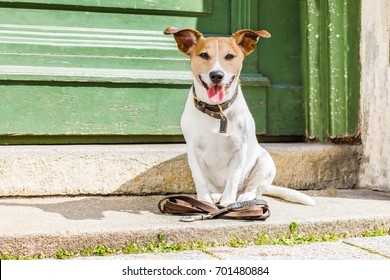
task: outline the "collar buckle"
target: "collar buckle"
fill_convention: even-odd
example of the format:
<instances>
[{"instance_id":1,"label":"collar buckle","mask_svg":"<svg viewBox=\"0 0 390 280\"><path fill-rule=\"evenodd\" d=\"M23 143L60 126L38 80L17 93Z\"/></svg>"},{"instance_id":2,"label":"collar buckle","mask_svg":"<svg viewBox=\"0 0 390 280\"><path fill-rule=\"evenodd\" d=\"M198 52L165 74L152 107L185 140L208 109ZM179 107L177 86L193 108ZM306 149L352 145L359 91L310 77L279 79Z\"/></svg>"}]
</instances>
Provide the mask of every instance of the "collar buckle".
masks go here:
<instances>
[{"instance_id":1,"label":"collar buckle","mask_svg":"<svg viewBox=\"0 0 390 280\"><path fill-rule=\"evenodd\" d=\"M225 110L231 106L236 99L238 94L238 84L237 86L234 94L232 98L229 100L220 104L212 105L200 100L197 96L196 94L194 85L192 85L192 89L194 102L195 107L200 111L212 117L220 120L220 127L219 132L222 133L226 133L228 121L226 116L224 114L224 110Z\"/></svg>"}]
</instances>

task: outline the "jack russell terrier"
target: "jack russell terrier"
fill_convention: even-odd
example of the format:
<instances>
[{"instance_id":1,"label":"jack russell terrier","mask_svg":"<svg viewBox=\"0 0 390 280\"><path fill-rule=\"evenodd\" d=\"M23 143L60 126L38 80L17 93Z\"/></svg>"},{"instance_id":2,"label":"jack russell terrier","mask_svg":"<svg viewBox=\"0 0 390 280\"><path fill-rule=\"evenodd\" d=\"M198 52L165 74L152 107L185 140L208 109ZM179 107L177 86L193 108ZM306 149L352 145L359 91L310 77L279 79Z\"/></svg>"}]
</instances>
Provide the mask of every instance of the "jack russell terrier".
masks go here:
<instances>
[{"instance_id":1,"label":"jack russell terrier","mask_svg":"<svg viewBox=\"0 0 390 280\"><path fill-rule=\"evenodd\" d=\"M191 67L193 75L193 85L190 91L181 120L182 131L187 144L188 161L195 184L198 200L226 206L237 201L245 201L259 198L262 194L278 197L293 202L309 205L315 205L314 200L308 196L295 190L272 185L276 171L274 163L269 153L258 144L255 131L255 123L244 98L238 81L244 57L253 52L260 37L268 38L271 36L266 30L254 31L246 29L237 31L230 37L213 37L205 38L199 31L188 28L180 29L170 26L163 33L167 35L173 34L179 50L190 56Z\"/></svg>"}]
</instances>

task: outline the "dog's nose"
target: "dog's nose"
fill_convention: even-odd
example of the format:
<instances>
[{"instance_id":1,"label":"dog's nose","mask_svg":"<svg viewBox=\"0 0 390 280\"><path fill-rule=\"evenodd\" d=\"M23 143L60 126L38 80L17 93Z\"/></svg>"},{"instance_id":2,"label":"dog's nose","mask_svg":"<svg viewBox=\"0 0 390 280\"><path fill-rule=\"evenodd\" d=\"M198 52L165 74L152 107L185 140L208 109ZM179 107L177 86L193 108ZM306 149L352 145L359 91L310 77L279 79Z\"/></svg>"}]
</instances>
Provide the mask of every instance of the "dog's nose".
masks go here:
<instances>
[{"instance_id":1,"label":"dog's nose","mask_svg":"<svg viewBox=\"0 0 390 280\"><path fill-rule=\"evenodd\" d=\"M223 80L224 76L224 73L221 71L213 71L209 73L209 76L212 82L215 83L219 83Z\"/></svg>"}]
</instances>

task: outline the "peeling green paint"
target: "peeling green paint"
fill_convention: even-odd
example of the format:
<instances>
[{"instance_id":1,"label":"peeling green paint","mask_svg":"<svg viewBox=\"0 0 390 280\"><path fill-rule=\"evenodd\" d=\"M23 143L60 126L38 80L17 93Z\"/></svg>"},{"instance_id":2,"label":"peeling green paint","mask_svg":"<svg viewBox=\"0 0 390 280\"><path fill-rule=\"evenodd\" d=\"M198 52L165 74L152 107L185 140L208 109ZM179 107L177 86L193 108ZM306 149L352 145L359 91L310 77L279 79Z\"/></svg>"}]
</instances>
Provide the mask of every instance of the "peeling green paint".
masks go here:
<instances>
[{"instance_id":1,"label":"peeling green paint","mask_svg":"<svg viewBox=\"0 0 390 280\"><path fill-rule=\"evenodd\" d=\"M307 103L306 109L307 115L307 138L319 140L337 139L359 135L358 126L358 121L360 66L359 55L360 27L360 2L351 0L306 0L302 6L303 19L304 45L305 60L303 65L305 76L305 95Z\"/></svg>"}]
</instances>

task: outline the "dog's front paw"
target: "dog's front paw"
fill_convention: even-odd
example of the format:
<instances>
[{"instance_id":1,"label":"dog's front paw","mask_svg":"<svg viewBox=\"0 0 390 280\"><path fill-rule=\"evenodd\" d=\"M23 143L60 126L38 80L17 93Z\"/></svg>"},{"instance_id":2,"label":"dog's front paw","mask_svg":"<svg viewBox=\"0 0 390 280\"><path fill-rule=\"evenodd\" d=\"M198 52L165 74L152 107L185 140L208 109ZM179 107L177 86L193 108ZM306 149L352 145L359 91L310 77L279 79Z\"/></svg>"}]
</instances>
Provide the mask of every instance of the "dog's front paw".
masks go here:
<instances>
[{"instance_id":1,"label":"dog's front paw","mask_svg":"<svg viewBox=\"0 0 390 280\"><path fill-rule=\"evenodd\" d=\"M222 194L218 193L212 193L214 194L210 194L210 196L214 204L218 204L220 202Z\"/></svg>"},{"instance_id":2,"label":"dog's front paw","mask_svg":"<svg viewBox=\"0 0 390 280\"><path fill-rule=\"evenodd\" d=\"M256 199L256 194L252 192L248 192L244 193L238 196L237 201L241 202L243 201L247 201Z\"/></svg>"},{"instance_id":3,"label":"dog's front paw","mask_svg":"<svg viewBox=\"0 0 390 280\"><path fill-rule=\"evenodd\" d=\"M219 204L224 207L228 206L228 205L236 202L237 201L233 198L226 198L222 197Z\"/></svg>"},{"instance_id":4,"label":"dog's front paw","mask_svg":"<svg viewBox=\"0 0 390 280\"><path fill-rule=\"evenodd\" d=\"M200 202L201 201L213 204L213 200L211 195L206 193L204 194L199 194L198 192L197 197L197 198Z\"/></svg>"}]
</instances>

